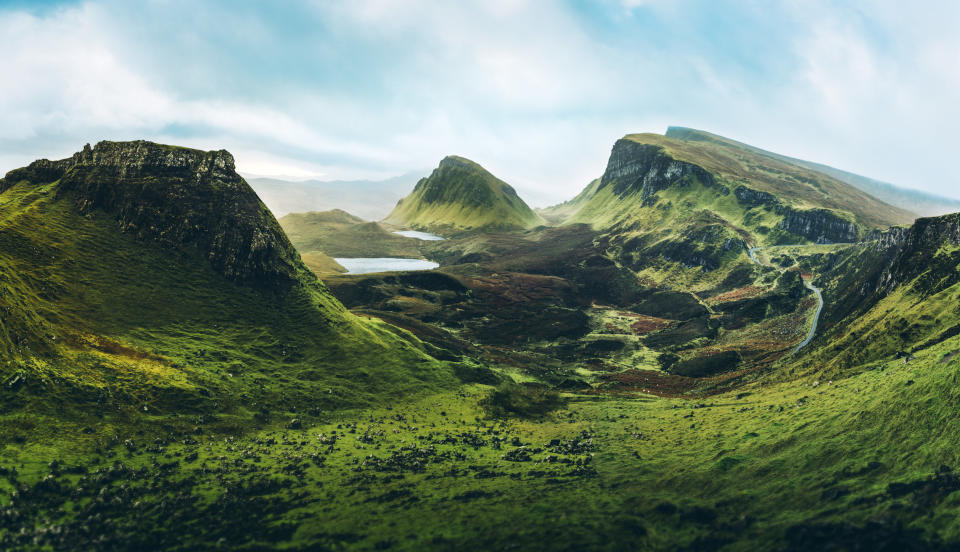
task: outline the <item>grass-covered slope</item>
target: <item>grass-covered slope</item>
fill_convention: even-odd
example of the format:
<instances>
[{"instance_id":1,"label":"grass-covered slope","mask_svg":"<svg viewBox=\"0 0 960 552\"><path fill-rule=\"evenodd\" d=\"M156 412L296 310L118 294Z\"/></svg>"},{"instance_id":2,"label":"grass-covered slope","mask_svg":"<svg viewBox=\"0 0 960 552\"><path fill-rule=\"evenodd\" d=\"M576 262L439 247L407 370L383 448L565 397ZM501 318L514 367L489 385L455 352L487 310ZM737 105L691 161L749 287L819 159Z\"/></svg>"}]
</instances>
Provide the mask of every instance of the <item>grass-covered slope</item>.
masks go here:
<instances>
[{"instance_id":1,"label":"grass-covered slope","mask_svg":"<svg viewBox=\"0 0 960 552\"><path fill-rule=\"evenodd\" d=\"M960 214L919 219L912 227L881 234L861 247L849 249L825 260L825 270L819 281L828 300L820 348L811 352L795 367L802 371L819 370L834 375L873 367L894 356L909 364L913 355L960 335L960 230Z\"/></svg>"},{"instance_id":2,"label":"grass-covered slope","mask_svg":"<svg viewBox=\"0 0 960 552\"><path fill-rule=\"evenodd\" d=\"M402 200L384 222L401 226L440 232L452 232L469 229L514 230L531 228L545 222L516 193L514 189L488 172L479 165L463 157L449 156L444 158L430 176L419 181L411 194Z\"/></svg>"},{"instance_id":3,"label":"grass-covered slope","mask_svg":"<svg viewBox=\"0 0 960 552\"><path fill-rule=\"evenodd\" d=\"M344 309L304 265L270 213L234 171L232 158L225 152L202 152L140 142L102 143L61 162L42 161L10 173L0 183L0 376L3 386L3 439L48 434L96 422L99 434L114 425L150 423L189 425L202 420L244 425L381 402L429 387L442 387L451 381L450 370L425 353L419 341L385 324L359 319Z\"/></svg>"},{"instance_id":4,"label":"grass-covered slope","mask_svg":"<svg viewBox=\"0 0 960 552\"><path fill-rule=\"evenodd\" d=\"M834 178L778 159L732 141L699 139L674 133L676 138L653 134L630 134L615 143L603 176L592 183L572 201L544 211L545 215L566 224L587 224L609 237L610 255L639 272L656 267L662 260L678 266L711 272L748 262L746 252L749 247L791 244L858 242L873 230L914 220L911 213L889 206Z\"/></svg>"},{"instance_id":5,"label":"grass-covered slope","mask_svg":"<svg viewBox=\"0 0 960 552\"><path fill-rule=\"evenodd\" d=\"M850 185L866 194L887 204L908 212L926 216L935 216L960 211L960 200L943 197L918 190L908 189L817 163L794 158L767 151L703 131L681 127L669 127L665 137L688 141L704 141L727 145L728 147L748 151L759 156L766 157L815 171Z\"/></svg>"},{"instance_id":6,"label":"grass-covered slope","mask_svg":"<svg viewBox=\"0 0 960 552\"><path fill-rule=\"evenodd\" d=\"M718 136L690 129L670 128L665 136L644 134L627 137L645 143L660 144L677 159L697 164L727 179L742 179L747 186L756 190L773 194L779 199L797 208L824 208L851 213L858 223L868 227L879 227L911 223L917 215L903 208L892 206L829 174L797 164L794 160Z\"/></svg>"},{"instance_id":7,"label":"grass-covered slope","mask_svg":"<svg viewBox=\"0 0 960 552\"><path fill-rule=\"evenodd\" d=\"M292 213L280 218L279 223L289 237L292 244L303 254L321 253L331 257L395 257L418 258L422 257L418 247L419 241L395 234L376 222L367 222L342 210L333 210L322 212Z\"/></svg>"}]
</instances>

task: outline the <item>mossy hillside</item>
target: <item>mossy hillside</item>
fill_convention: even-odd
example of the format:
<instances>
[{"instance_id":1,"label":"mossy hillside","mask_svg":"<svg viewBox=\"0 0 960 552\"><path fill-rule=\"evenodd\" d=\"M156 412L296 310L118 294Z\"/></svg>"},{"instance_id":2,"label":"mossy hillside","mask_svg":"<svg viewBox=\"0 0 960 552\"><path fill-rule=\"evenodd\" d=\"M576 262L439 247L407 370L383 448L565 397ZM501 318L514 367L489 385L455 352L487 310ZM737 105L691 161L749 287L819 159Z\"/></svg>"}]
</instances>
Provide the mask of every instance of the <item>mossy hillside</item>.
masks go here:
<instances>
[{"instance_id":1,"label":"mossy hillside","mask_svg":"<svg viewBox=\"0 0 960 552\"><path fill-rule=\"evenodd\" d=\"M476 386L384 408L342 414L299 429L271 430L235 438L170 433L153 442L133 438L130 443L63 436L45 443L14 444L0 453L5 471L0 488L17 496L2 501L16 513L0 530L0 541L10 548L19 543L87 542L95 534L104 544L132 548L141 543L187 548L244 547L440 550L464 547L498 549L507 546L556 550L820 549L843 542L874 548L931 550L960 539L957 509L958 421L954 411L960 358L945 356L960 348L957 336L919 353L911 365L888 360L874 370L831 381L813 376L782 383L756 383L727 394L692 401L635 395L610 396L568 395L566 405L540 419L491 418L481 405L492 388Z\"/></svg>"},{"instance_id":2,"label":"mossy hillside","mask_svg":"<svg viewBox=\"0 0 960 552\"><path fill-rule=\"evenodd\" d=\"M422 344L407 333L377 321L360 320L344 309L293 253L286 270L292 277L270 283L233 280L193 241L175 245L119 230L112 210L77 208L84 201L78 192L62 190L61 182L41 183L21 181L0 194L0 305L4 323L0 332L0 377L5 383L4 418L19 421L4 425L4 441L13 438L17 428L37 426L33 439L58 426L57 422L38 423L41 417L100 427L163 423L189 424L191 415L241 428L251 423L268 423L297 414L390 401L407 394L453 384L452 370L424 353ZM292 250L281 231L280 238Z\"/></svg>"},{"instance_id":3,"label":"mossy hillside","mask_svg":"<svg viewBox=\"0 0 960 552\"><path fill-rule=\"evenodd\" d=\"M674 263L674 272L682 267L697 267L709 273L745 262L747 247L859 241L871 230L913 220L913 215L889 206L829 176L770 157L731 142L675 139L650 133L625 136L614 145L603 178L593 182L573 200L543 211L548 216L567 225L587 224L610 239L612 257L639 272L653 268L662 261Z\"/></svg>"},{"instance_id":4,"label":"mossy hillside","mask_svg":"<svg viewBox=\"0 0 960 552\"><path fill-rule=\"evenodd\" d=\"M419 241L395 234L377 222L367 222L340 209L322 212L294 213L286 215L278 221L289 237L291 242L301 254L318 252L331 257L393 257L422 258Z\"/></svg>"},{"instance_id":5,"label":"mossy hillside","mask_svg":"<svg viewBox=\"0 0 960 552\"><path fill-rule=\"evenodd\" d=\"M801 372L817 370L836 375L869 367L895 354L904 362L909 362L913 354L960 334L960 283L957 275L960 268L960 246L945 239L942 244L919 250L898 261L907 263L900 266L873 243L846 251L836 267L822 279L825 295L830 299L825 310L829 312L820 340L822 347L804 356L792 369ZM865 277L856 280L835 276L844 271L864 272ZM917 263L913 257L923 257L923 264Z\"/></svg>"},{"instance_id":6,"label":"mossy hillside","mask_svg":"<svg viewBox=\"0 0 960 552\"><path fill-rule=\"evenodd\" d=\"M444 158L430 176L418 182L412 193L401 201L385 221L390 224L439 232L454 232L471 229L504 230L521 230L544 224L544 220L531 209L517 194L514 189L488 172L479 165L463 157L449 156Z\"/></svg>"},{"instance_id":7,"label":"mossy hillside","mask_svg":"<svg viewBox=\"0 0 960 552\"><path fill-rule=\"evenodd\" d=\"M681 127L669 127L664 136L680 140L712 142L734 149L745 150L759 156L768 157L820 173L855 187L870 196L907 212L925 216L935 216L960 210L960 201L915 190L907 189L821 164L785 156L767 151L704 131Z\"/></svg>"},{"instance_id":8,"label":"mossy hillside","mask_svg":"<svg viewBox=\"0 0 960 552\"><path fill-rule=\"evenodd\" d=\"M823 173L784 161L761 150L719 137L713 140L704 140L686 134L683 138L652 134L632 134L625 137L628 141L662 147L667 154L675 159L697 165L718 176L733 182L738 182L752 189L772 194L779 200L798 209L824 208L852 214L859 223L869 228L911 223L917 216L913 213L887 204L842 181Z\"/></svg>"}]
</instances>

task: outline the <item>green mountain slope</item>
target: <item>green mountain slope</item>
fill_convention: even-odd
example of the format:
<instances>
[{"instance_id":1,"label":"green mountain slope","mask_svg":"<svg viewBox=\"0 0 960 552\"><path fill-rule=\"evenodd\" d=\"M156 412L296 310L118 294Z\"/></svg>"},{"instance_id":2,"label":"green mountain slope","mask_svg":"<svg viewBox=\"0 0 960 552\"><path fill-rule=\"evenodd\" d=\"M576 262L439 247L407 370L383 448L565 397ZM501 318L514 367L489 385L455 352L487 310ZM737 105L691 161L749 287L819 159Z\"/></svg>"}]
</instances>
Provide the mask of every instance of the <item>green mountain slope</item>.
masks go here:
<instances>
[{"instance_id":1,"label":"green mountain slope","mask_svg":"<svg viewBox=\"0 0 960 552\"><path fill-rule=\"evenodd\" d=\"M616 141L603 176L572 201L553 209L567 214L563 224L587 224L609 236L610 252L615 259L637 271L657 267L661 261L708 272L746 262L748 247L782 244L826 243L850 243L859 241L874 229L912 222L913 214L880 202L849 185L820 173L766 156L732 142L676 139L654 134L635 134Z\"/></svg>"},{"instance_id":2,"label":"green mountain slope","mask_svg":"<svg viewBox=\"0 0 960 552\"><path fill-rule=\"evenodd\" d=\"M23 416L52 416L60 422L44 424L44 433L100 416L103 429L115 424L153 422L185 425L189 413L204 414L207 421L264 422L349 406L367 405L452 381L449 368L434 360L416 339L385 324L359 319L344 309L304 265L269 211L234 170L232 156L224 151L204 152L143 142L103 143L59 162L40 161L9 173L0 183L0 379L5 383L5 419L23 420ZM19 425L3 423L7 438Z\"/></svg>"},{"instance_id":3,"label":"green mountain slope","mask_svg":"<svg viewBox=\"0 0 960 552\"><path fill-rule=\"evenodd\" d=\"M803 370L821 370L833 376L870 366L896 355L907 364L912 356L960 335L960 315L956 307L960 298L960 213L938 217L918 219L910 228L875 234L864 246L841 251L821 261L825 269L819 279L827 300L820 349L811 352L801 365Z\"/></svg>"},{"instance_id":4,"label":"green mountain slope","mask_svg":"<svg viewBox=\"0 0 960 552\"><path fill-rule=\"evenodd\" d=\"M688 141L713 142L748 151L752 153L815 171L850 185L879 200L900 209L926 216L935 216L960 211L960 200L948 198L916 190L907 189L821 164L794 158L767 151L703 131L681 127L668 127L665 137Z\"/></svg>"},{"instance_id":5,"label":"green mountain slope","mask_svg":"<svg viewBox=\"0 0 960 552\"><path fill-rule=\"evenodd\" d=\"M291 213L278 220L297 250L303 253L311 253L320 252L331 257L395 257L418 258L422 257L418 247L418 241L395 234L376 222L367 222L344 211L337 209L323 212Z\"/></svg>"},{"instance_id":6,"label":"green mountain slope","mask_svg":"<svg viewBox=\"0 0 960 552\"><path fill-rule=\"evenodd\" d=\"M396 225L441 232L446 232L470 229L492 229L503 230L532 228L544 222L516 193L514 189L488 172L479 165L463 157L449 156L442 160L439 166L426 178L419 181L411 194L399 202L385 222Z\"/></svg>"}]
</instances>

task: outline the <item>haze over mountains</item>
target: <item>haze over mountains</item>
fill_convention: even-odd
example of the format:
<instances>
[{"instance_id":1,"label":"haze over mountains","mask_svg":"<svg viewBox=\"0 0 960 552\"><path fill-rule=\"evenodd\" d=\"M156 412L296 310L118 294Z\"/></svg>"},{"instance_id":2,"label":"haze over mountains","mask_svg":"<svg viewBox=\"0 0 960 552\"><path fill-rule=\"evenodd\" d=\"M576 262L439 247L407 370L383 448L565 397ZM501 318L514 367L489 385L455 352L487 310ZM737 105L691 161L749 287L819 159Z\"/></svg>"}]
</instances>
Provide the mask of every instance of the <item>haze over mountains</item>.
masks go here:
<instances>
[{"instance_id":1,"label":"haze over mountains","mask_svg":"<svg viewBox=\"0 0 960 552\"><path fill-rule=\"evenodd\" d=\"M248 181L271 211L278 217L291 213L340 209L367 220L381 220L389 214L400 199L407 195L419 179L429 171L424 170L412 172L382 180L342 180L332 181L310 180L297 181L260 177L249 178Z\"/></svg>"},{"instance_id":2,"label":"haze over mountains","mask_svg":"<svg viewBox=\"0 0 960 552\"><path fill-rule=\"evenodd\" d=\"M421 170L382 180L341 180L333 181L311 180L286 180L282 178L252 177L247 180L275 215L281 217L289 213L340 209L369 221L382 220L391 214L399 200L408 195L416 184L429 171ZM805 169L827 177L831 181L843 182L886 204L920 216L932 216L960 210L960 200L901 187L824 165L771 152L704 131L682 127L670 126L663 137L688 142L705 142L725 146L730 150L738 150L753 156L762 156L793 167L793 171ZM548 215L557 213L558 204L543 210ZM572 200L563 203L569 206Z\"/></svg>"}]
</instances>

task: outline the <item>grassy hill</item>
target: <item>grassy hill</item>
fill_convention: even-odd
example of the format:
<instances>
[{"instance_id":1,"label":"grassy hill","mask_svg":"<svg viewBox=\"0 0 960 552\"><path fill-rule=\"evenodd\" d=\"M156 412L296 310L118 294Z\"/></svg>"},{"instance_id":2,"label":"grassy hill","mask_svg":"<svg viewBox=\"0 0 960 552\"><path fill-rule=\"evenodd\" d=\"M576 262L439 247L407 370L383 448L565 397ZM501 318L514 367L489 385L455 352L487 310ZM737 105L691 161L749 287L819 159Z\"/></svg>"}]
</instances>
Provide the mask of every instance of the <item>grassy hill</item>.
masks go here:
<instances>
[{"instance_id":1,"label":"grassy hill","mask_svg":"<svg viewBox=\"0 0 960 552\"><path fill-rule=\"evenodd\" d=\"M703 131L681 127L668 127L665 137L688 141L712 142L732 148L748 151L756 155L784 162L820 173L854 187L874 198L908 212L926 216L935 216L960 211L960 200L948 198L916 190L907 189L821 164L794 158L767 151Z\"/></svg>"},{"instance_id":2,"label":"grassy hill","mask_svg":"<svg viewBox=\"0 0 960 552\"><path fill-rule=\"evenodd\" d=\"M279 222L297 250L304 254L320 253L332 257L393 257L422 258L417 240L395 234L376 222L367 222L342 210L333 210L324 212L292 213L281 218Z\"/></svg>"},{"instance_id":3,"label":"grassy hill","mask_svg":"<svg viewBox=\"0 0 960 552\"><path fill-rule=\"evenodd\" d=\"M428 177L419 181L411 194L399 202L385 222L396 225L439 232L453 232L470 229L482 229L505 230L530 228L544 223L543 219L527 206L512 187L495 177L477 164L463 157L449 156L442 160L438 168Z\"/></svg>"},{"instance_id":4,"label":"grassy hill","mask_svg":"<svg viewBox=\"0 0 960 552\"><path fill-rule=\"evenodd\" d=\"M717 137L711 140L693 139L689 133L679 135L682 139L653 134L630 134L614 144L605 173L573 200L547 210L544 214L565 224L587 224L609 236L610 252L617 260L639 272L654 267L656 259L709 272L747 262L747 247L787 244L857 242L873 230L913 221L913 214L884 203L835 178L764 154L759 150ZM662 270L656 268L653 278L665 278Z\"/></svg>"},{"instance_id":5,"label":"grassy hill","mask_svg":"<svg viewBox=\"0 0 960 552\"><path fill-rule=\"evenodd\" d=\"M0 180L0 376L6 395L1 434L9 440L32 428L49 435L95 424L97 436L128 424L163 424L194 427L198 414L205 423L243 427L316 414L321 411L380 403L400 395L451 384L451 369L433 359L415 338L388 325L350 315L306 267L268 210L233 169L233 159L228 152L203 152L142 142L98 144L60 162L39 161Z\"/></svg>"}]
</instances>

